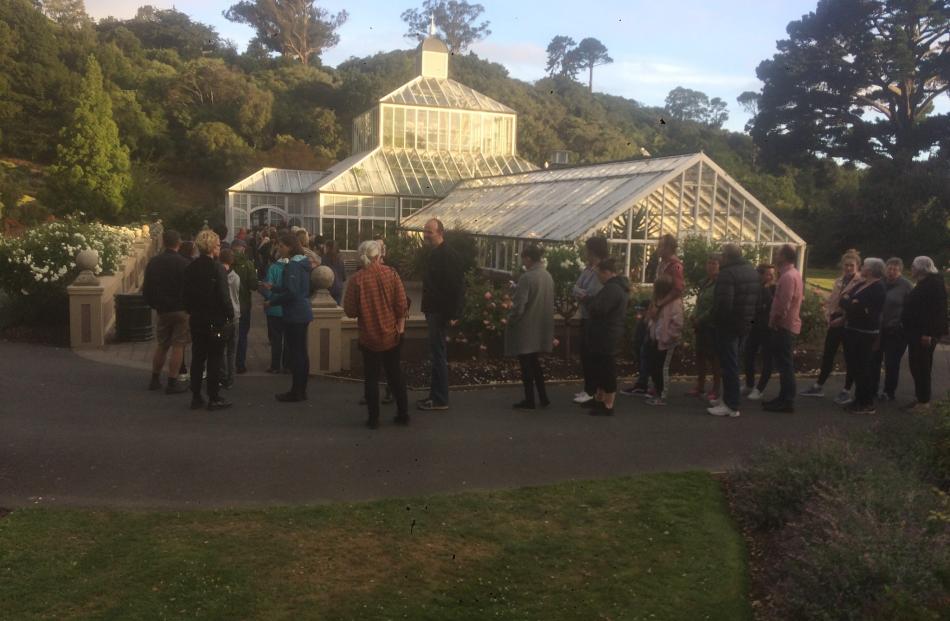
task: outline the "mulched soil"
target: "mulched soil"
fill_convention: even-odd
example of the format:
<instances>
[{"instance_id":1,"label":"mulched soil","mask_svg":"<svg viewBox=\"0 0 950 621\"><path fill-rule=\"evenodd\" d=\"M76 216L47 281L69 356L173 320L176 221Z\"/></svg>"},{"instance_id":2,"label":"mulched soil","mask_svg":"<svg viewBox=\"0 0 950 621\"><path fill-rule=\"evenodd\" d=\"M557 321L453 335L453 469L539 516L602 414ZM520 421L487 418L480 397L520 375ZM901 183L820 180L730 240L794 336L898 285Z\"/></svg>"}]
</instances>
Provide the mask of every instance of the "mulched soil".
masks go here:
<instances>
[{"instance_id":1,"label":"mulched soil","mask_svg":"<svg viewBox=\"0 0 950 621\"><path fill-rule=\"evenodd\" d=\"M64 326L32 326L16 325L0 329L0 341L53 346L60 347L69 346L68 328Z\"/></svg>"},{"instance_id":2,"label":"mulched soil","mask_svg":"<svg viewBox=\"0 0 950 621\"><path fill-rule=\"evenodd\" d=\"M521 382L520 367L516 359L503 357L484 357L474 356L464 359L455 357L449 361L449 385L454 386L470 386L513 383L517 384ZM575 381L581 379L580 365L576 359L567 360L562 356L554 354L542 357L542 366L547 379L553 381ZM431 374L431 365L428 360L403 360L401 365L410 389L419 389L428 387ZM821 360L821 350L804 349L795 351L796 370L803 374L816 374ZM695 362L693 353L685 349L676 351L671 366L671 375L680 376L695 375ZM617 362L618 377L627 378L636 375L638 365L634 360L621 358ZM362 368L334 374L339 377L363 379ZM777 374L773 373L773 383L778 381Z\"/></svg>"}]
</instances>

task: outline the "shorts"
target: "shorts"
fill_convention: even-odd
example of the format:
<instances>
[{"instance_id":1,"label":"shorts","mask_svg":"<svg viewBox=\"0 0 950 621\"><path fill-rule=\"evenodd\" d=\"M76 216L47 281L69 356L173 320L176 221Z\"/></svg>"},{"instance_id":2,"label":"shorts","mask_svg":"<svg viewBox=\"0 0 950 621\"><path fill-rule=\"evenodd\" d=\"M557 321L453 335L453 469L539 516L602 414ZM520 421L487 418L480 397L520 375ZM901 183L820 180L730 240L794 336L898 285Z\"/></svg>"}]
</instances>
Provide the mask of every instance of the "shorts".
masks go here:
<instances>
[{"instance_id":1,"label":"shorts","mask_svg":"<svg viewBox=\"0 0 950 621\"><path fill-rule=\"evenodd\" d=\"M162 347L181 346L189 344L191 340L189 325L189 316L187 312L183 311L177 311L173 312L163 313L158 314L158 320L156 334L157 343Z\"/></svg>"},{"instance_id":2,"label":"shorts","mask_svg":"<svg viewBox=\"0 0 950 621\"><path fill-rule=\"evenodd\" d=\"M603 354L589 354L590 371L593 387L599 389L608 394L616 393L617 389L617 376L615 356Z\"/></svg>"}]
</instances>

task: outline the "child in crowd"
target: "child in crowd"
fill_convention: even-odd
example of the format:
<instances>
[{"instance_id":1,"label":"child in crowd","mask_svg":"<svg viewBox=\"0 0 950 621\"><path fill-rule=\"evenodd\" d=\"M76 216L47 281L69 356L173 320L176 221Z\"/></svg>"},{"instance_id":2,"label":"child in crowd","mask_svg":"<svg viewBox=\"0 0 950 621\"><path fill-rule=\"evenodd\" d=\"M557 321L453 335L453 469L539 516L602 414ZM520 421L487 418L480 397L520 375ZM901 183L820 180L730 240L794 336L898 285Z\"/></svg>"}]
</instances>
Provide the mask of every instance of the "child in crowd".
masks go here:
<instances>
[{"instance_id":1,"label":"child in crowd","mask_svg":"<svg viewBox=\"0 0 950 621\"><path fill-rule=\"evenodd\" d=\"M233 250L225 248L220 251L219 262L223 265L228 276L228 288L231 302L234 312L234 322L227 336L225 352L225 363L223 367L221 386L227 389L233 386L236 368L236 359L238 332L233 327L239 321L241 312L240 303L240 277L232 268L234 257Z\"/></svg>"},{"instance_id":2,"label":"child in crowd","mask_svg":"<svg viewBox=\"0 0 950 621\"><path fill-rule=\"evenodd\" d=\"M666 392L669 382L669 368L675 348L680 340L684 323L684 309L681 297L674 297L659 307L656 318L650 321L648 328L648 349L650 361L649 368L656 392L655 396L646 401L649 406L666 406ZM654 303L664 300L673 291L673 281L665 275L657 279L654 285L653 295Z\"/></svg>"}]
</instances>

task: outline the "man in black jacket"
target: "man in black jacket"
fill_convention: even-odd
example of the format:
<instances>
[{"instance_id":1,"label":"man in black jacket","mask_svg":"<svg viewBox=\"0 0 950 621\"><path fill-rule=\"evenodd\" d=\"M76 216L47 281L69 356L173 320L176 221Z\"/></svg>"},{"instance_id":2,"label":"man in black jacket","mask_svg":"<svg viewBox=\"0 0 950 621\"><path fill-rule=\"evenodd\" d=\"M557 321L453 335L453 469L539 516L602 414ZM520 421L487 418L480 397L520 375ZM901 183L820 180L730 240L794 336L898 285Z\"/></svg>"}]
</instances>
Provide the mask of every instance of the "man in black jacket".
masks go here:
<instances>
[{"instance_id":1,"label":"man in black jacket","mask_svg":"<svg viewBox=\"0 0 950 621\"><path fill-rule=\"evenodd\" d=\"M464 303L464 276L458 255L445 244L443 222L433 218L424 225L424 239L431 248L423 281L422 311L426 316L432 361L432 377L429 397L416 403L419 410L448 410L448 374L446 344L446 329L449 324L454 325L460 314Z\"/></svg>"},{"instance_id":2,"label":"man in black jacket","mask_svg":"<svg viewBox=\"0 0 950 621\"><path fill-rule=\"evenodd\" d=\"M188 387L177 382L178 372L182 364L185 346L190 342L189 325L189 318L184 306L183 297L184 270L190 262L178 253L181 241L179 233L173 230L165 230L161 233L165 252L152 258L146 268L142 292L146 301L158 314L156 335L157 346L153 359L152 375L149 390L157 390L161 388L160 375L167 356L168 360L168 376L166 394L173 394L187 391Z\"/></svg>"},{"instance_id":3,"label":"man in black jacket","mask_svg":"<svg viewBox=\"0 0 950 621\"><path fill-rule=\"evenodd\" d=\"M946 286L933 260L925 256L920 256L915 258L912 264L912 276L917 286L906 296L901 317L902 328L908 344L908 362L915 386L915 401L908 405L906 409L923 410L929 408L932 386L933 355L937 345L941 338L948 333L948 298Z\"/></svg>"},{"instance_id":4,"label":"man in black jacket","mask_svg":"<svg viewBox=\"0 0 950 621\"><path fill-rule=\"evenodd\" d=\"M742 341L749 332L753 322L761 287L758 274L753 266L742 257L739 245L729 243L722 246L722 261L715 287L713 311L716 349L720 361L723 390L722 402L707 409L710 415L739 417L740 384L739 377L739 352Z\"/></svg>"}]
</instances>

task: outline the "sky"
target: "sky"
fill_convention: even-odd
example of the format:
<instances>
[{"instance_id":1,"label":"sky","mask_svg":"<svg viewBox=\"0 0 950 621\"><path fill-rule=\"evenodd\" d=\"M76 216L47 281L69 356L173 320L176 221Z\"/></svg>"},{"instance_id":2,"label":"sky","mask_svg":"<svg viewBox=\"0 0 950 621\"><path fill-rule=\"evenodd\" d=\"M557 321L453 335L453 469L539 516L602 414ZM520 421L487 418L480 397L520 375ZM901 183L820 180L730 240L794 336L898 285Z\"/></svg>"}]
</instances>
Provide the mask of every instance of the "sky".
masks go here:
<instances>
[{"instance_id":1,"label":"sky","mask_svg":"<svg viewBox=\"0 0 950 621\"><path fill-rule=\"evenodd\" d=\"M594 70L594 90L637 100L645 105L662 106L668 92L679 85L724 99L730 106L729 129L741 132L748 118L735 101L740 92L761 88L754 71L759 62L774 55L776 42L786 36L786 24L813 10L818 0L652 0L599 0L590 4L557 0L481 0L492 34L471 49L481 57L504 65L512 77L531 82L544 76L547 43L556 35L567 35L578 41L591 36L605 44L614 62ZM406 27L400 16L405 9L421 7L422 1L362 0L324 0L318 4L333 13L345 8L350 17L339 31L340 43L323 54L322 62L333 67L348 58L413 47L414 43L403 37ZM252 28L227 21L221 14L234 2L226 0L173 1L169 0L85 0L87 12L95 19L111 16L129 19L142 4L180 10L196 20L213 26L225 38L234 41L242 51L254 34Z\"/></svg>"}]
</instances>

